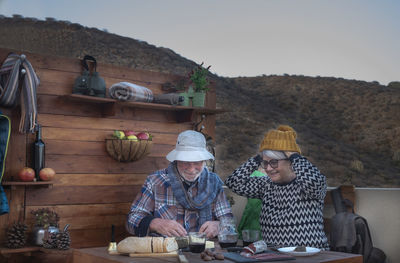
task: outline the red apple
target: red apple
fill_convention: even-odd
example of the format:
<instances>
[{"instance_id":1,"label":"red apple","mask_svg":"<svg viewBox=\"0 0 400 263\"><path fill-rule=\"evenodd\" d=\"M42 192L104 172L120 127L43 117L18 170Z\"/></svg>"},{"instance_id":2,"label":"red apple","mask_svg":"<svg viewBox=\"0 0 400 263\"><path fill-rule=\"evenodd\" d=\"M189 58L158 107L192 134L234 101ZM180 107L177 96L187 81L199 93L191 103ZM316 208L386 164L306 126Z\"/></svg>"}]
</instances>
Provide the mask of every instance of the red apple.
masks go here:
<instances>
[{"instance_id":1,"label":"red apple","mask_svg":"<svg viewBox=\"0 0 400 263\"><path fill-rule=\"evenodd\" d=\"M143 140L148 140L150 138L150 134L146 132L141 132L136 135L138 139Z\"/></svg>"},{"instance_id":2,"label":"red apple","mask_svg":"<svg viewBox=\"0 0 400 263\"><path fill-rule=\"evenodd\" d=\"M52 168L44 168L40 170L39 175L40 179L43 181L49 181L53 179L56 173L55 172Z\"/></svg>"},{"instance_id":3,"label":"red apple","mask_svg":"<svg viewBox=\"0 0 400 263\"><path fill-rule=\"evenodd\" d=\"M34 181L35 177L35 172L32 168L26 167L25 167L21 169L18 174L18 178L22 181L28 182L30 181Z\"/></svg>"},{"instance_id":4,"label":"red apple","mask_svg":"<svg viewBox=\"0 0 400 263\"><path fill-rule=\"evenodd\" d=\"M124 133L126 137L130 136L131 135L136 135L136 132L131 130L125 130Z\"/></svg>"}]
</instances>

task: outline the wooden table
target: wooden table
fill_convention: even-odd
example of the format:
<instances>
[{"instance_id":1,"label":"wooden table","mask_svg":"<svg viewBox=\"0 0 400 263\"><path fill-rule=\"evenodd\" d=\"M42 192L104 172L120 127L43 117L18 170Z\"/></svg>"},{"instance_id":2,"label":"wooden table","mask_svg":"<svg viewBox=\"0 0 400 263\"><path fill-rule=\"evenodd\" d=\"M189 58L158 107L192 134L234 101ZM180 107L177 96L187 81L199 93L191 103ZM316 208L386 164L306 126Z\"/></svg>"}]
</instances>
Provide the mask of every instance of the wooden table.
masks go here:
<instances>
[{"instance_id":1,"label":"wooden table","mask_svg":"<svg viewBox=\"0 0 400 263\"><path fill-rule=\"evenodd\" d=\"M123 255L109 255L107 252L107 247L98 247L94 248L74 249L73 259L73 263L143 263L178 262L178 259L174 257L154 258L133 258ZM360 255L329 251L323 251L315 255L304 257L296 257L296 260L284 261L279 261L279 263L322 263L320 262L329 263L362 263L362 256ZM184 252L185 255L190 263L206 263L200 258L200 254L197 254L189 252ZM226 260L222 261L218 260L211 261L217 263L228 262L232 263L234 261Z\"/></svg>"}]
</instances>

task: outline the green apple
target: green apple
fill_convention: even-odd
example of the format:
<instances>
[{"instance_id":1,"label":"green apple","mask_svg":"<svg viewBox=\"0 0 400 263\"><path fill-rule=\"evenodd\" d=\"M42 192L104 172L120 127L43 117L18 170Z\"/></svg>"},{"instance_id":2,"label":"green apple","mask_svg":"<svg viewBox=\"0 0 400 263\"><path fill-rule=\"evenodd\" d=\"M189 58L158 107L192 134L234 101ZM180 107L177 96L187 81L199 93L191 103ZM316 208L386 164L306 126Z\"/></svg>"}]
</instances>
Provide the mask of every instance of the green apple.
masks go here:
<instances>
[{"instance_id":1,"label":"green apple","mask_svg":"<svg viewBox=\"0 0 400 263\"><path fill-rule=\"evenodd\" d=\"M113 136L119 139L124 139L125 137L125 136L124 132L119 130L115 130L113 134Z\"/></svg>"}]
</instances>

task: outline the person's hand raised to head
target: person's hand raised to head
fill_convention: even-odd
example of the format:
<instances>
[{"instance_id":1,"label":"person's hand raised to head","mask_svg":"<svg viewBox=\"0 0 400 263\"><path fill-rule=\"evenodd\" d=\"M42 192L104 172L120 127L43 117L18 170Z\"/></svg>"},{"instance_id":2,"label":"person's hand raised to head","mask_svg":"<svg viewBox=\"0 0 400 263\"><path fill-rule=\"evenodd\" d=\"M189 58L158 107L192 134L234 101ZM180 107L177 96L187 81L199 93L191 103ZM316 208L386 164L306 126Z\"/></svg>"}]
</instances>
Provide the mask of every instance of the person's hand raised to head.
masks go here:
<instances>
[{"instance_id":1,"label":"person's hand raised to head","mask_svg":"<svg viewBox=\"0 0 400 263\"><path fill-rule=\"evenodd\" d=\"M151 222L149 226L149 231L154 231L160 234L170 237L186 236L187 235L187 231L185 230L183 226L174 220L164 219L158 218L154 218Z\"/></svg>"},{"instance_id":2,"label":"person's hand raised to head","mask_svg":"<svg viewBox=\"0 0 400 263\"><path fill-rule=\"evenodd\" d=\"M288 159L292 154L299 154L296 152L292 152L286 151L284 152Z\"/></svg>"},{"instance_id":3,"label":"person's hand raised to head","mask_svg":"<svg viewBox=\"0 0 400 263\"><path fill-rule=\"evenodd\" d=\"M204 233L206 234L207 238L212 238L218 235L219 227L219 221L207 221L200 227L199 232Z\"/></svg>"}]
</instances>

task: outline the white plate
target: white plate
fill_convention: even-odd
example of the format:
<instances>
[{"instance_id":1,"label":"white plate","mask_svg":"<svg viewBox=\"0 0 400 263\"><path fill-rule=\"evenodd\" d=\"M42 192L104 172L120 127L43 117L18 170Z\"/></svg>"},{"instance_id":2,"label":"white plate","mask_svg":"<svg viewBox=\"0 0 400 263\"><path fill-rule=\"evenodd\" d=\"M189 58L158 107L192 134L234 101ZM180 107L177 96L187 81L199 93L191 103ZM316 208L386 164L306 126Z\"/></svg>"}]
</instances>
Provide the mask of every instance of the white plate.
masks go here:
<instances>
[{"instance_id":1,"label":"white plate","mask_svg":"<svg viewBox=\"0 0 400 263\"><path fill-rule=\"evenodd\" d=\"M306 252L298 252L293 250L297 247L285 247L283 248L278 248L278 251L292 256L310 256L319 253L321 250L317 248L310 247L306 247Z\"/></svg>"}]
</instances>

